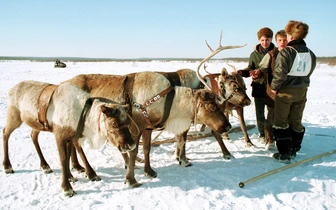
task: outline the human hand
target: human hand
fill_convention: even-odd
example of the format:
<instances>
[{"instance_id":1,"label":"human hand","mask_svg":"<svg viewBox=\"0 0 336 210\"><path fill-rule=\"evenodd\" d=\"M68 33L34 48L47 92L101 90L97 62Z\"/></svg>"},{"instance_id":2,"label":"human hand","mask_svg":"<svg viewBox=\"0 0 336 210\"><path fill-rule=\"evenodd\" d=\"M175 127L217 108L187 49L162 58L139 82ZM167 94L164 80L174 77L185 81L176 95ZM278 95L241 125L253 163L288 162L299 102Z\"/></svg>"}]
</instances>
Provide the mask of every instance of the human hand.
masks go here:
<instances>
[{"instance_id":1,"label":"human hand","mask_svg":"<svg viewBox=\"0 0 336 210\"><path fill-rule=\"evenodd\" d=\"M254 70L252 70L250 71L250 75L252 78L252 80L258 79L260 75L260 70L258 69Z\"/></svg>"},{"instance_id":2,"label":"human hand","mask_svg":"<svg viewBox=\"0 0 336 210\"><path fill-rule=\"evenodd\" d=\"M277 91L272 89L271 88L271 92L274 94L277 94Z\"/></svg>"}]
</instances>

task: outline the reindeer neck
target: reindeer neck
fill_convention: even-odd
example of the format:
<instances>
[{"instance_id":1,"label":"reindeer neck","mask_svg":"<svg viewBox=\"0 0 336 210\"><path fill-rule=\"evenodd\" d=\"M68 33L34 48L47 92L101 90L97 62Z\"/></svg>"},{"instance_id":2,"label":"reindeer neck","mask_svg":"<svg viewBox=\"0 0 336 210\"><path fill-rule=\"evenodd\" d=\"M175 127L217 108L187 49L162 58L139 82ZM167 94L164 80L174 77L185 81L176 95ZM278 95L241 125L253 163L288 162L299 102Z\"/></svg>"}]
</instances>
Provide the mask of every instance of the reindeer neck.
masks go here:
<instances>
[{"instance_id":1,"label":"reindeer neck","mask_svg":"<svg viewBox=\"0 0 336 210\"><path fill-rule=\"evenodd\" d=\"M189 114L193 114L196 104L195 105L196 101L194 94L194 90L190 88L178 86L176 86L175 89L175 96L172 109L182 109L189 113Z\"/></svg>"}]
</instances>

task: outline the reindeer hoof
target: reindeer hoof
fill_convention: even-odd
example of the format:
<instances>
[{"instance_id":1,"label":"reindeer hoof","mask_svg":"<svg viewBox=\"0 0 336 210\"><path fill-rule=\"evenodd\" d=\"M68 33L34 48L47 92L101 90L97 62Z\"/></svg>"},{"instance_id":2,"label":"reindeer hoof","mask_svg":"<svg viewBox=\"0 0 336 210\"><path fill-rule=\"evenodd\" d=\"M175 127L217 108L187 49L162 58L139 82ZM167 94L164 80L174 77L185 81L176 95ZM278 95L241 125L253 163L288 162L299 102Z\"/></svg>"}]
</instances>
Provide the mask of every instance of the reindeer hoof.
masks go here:
<instances>
[{"instance_id":1,"label":"reindeer hoof","mask_svg":"<svg viewBox=\"0 0 336 210\"><path fill-rule=\"evenodd\" d=\"M78 181L78 179L74 177L70 177L69 180L69 182L73 182L73 183Z\"/></svg>"},{"instance_id":2,"label":"reindeer hoof","mask_svg":"<svg viewBox=\"0 0 336 210\"><path fill-rule=\"evenodd\" d=\"M230 140L229 135L228 137L228 133L226 133L222 135L222 139L225 140Z\"/></svg>"},{"instance_id":3,"label":"reindeer hoof","mask_svg":"<svg viewBox=\"0 0 336 210\"><path fill-rule=\"evenodd\" d=\"M68 190L64 192L64 195L68 197L71 197L77 193L75 191L71 189L72 190Z\"/></svg>"},{"instance_id":4,"label":"reindeer hoof","mask_svg":"<svg viewBox=\"0 0 336 210\"><path fill-rule=\"evenodd\" d=\"M185 165L185 167L189 167L193 165L193 164L189 162L189 163Z\"/></svg>"},{"instance_id":5,"label":"reindeer hoof","mask_svg":"<svg viewBox=\"0 0 336 210\"><path fill-rule=\"evenodd\" d=\"M46 174L49 174L53 172L51 169L45 169L42 171Z\"/></svg>"},{"instance_id":6,"label":"reindeer hoof","mask_svg":"<svg viewBox=\"0 0 336 210\"><path fill-rule=\"evenodd\" d=\"M45 167L41 167L42 171L46 174L52 173L53 172L49 166L43 166Z\"/></svg>"},{"instance_id":7,"label":"reindeer hoof","mask_svg":"<svg viewBox=\"0 0 336 210\"><path fill-rule=\"evenodd\" d=\"M77 171L79 173L85 172L85 168L79 165L77 166L73 166L72 169L73 170Z\"/></svg>"},{"instance_id":8,"label":"reindeer hoof","mask_svg":"<svg viewBox=\"0 0 336 210\"><path fill-rule=\"evenodd\" d=\"M183 161L179 161L179 165L186 167L188 167L192 166L192 163Z\"/></svg>"},{"instance_id":9,"label":"reindeer hoof","mask_svg":"<svg viewBox=\"0 0 336 210\"><path fill-rule=\"evenodd\" d=\"M157 173L154 171L150 172L146 173L148 172L144 172L144 175L152 178L156 178L157 177Z\"/></svg>"},{"instance_id":10,"label":"reindeer hoof","mask_svg":"<svg viewBox=\"0 0 336 210\"><path fill-rule=\"evenodd\" d=\"M129 188L136 188L141 186L143 184L136 182L138 181L133 181L133 183L130 182L130 180L125 180L124 184Z\"/></svg>"},{"instance_id":11,"label":"reindeer hoof","mask_svg":"<svg viewBox=\"0 0 336 210\"><path fill-rule=\"evenodd\" d=\"M88 179L91 181L101 181L101 178L98 176L96 175L94 176Z\"/></svg>"},{"instance_id":12,"label":"reindeer hoof","mask_svg":"<svg viewBox=\"0 0 336 210\"><path fill-rule=\"evenodd\" d=\"M234 156L230 154L225 154L227 155L223 155L223 158L227 160L231 160L231 158L234 159L236 158Z\"/></svg>"},{"instance_id":13,"label":"reindeer hoof","mask_svg":"<svg viewBox=\"0 0 336 210\"><path fill-rule=\"evenodd\" d=\"M13 171L12 167L8 167L10 168L5 168L4 171L6 174L13 174L14 173L14 169Z\"/></svg>"},{"instance_id":14,"label":"reindeer hoof","mask_svg":"<svg viewBox=\"0 0 336 210\"><path fill-rule=\"evenodd\" d=\"M249 148L253 146L254 146L252 142L246 142L245 146L247 147L245 148Z\"/></svg>"}]
</instances>

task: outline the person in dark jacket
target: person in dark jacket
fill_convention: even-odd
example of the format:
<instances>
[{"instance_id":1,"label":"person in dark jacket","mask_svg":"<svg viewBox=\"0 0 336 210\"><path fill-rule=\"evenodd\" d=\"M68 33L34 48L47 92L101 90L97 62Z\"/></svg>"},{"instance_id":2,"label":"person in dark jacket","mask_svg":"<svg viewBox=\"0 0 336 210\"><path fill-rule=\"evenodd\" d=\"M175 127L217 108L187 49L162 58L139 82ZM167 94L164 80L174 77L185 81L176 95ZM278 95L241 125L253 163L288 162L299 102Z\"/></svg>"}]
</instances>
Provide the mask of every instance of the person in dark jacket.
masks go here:
<instances>
[{"instance_id":1,"label":"person in dark jacket","mask_svg":"<svg viewBox=\"0 0 336 210\"><path fill-rule=\"evenodd\" d=\"M236 71L244 77L250 77L250 76L254 79L258 78L260 73L259 64L264 56L269 52L267 51L273 50L275 46L272 42L273 32L269 27L265 27L260 29L257 33L257 35L259 42L255 47L253 52L250 54L248 67L242 70ZM256 116L257 125L259 133L259 140L264 141L265 136L264 129L265 115L266 87L266 83L264 82L261 84L257 82L252 81L251 85L252 87L252 97L254 97Z\"/></svg>"},{"instance_id":2,"label":"person in dark jacket","mask_svg":"<svg viewBox=\"0 0 336 210\"><path fill-rule=\"evenodd\" d=\"M288 43L287 38L287 33L283 30L279 30L275 35L275 40L278 47L276 47L265 55L259 65L261 71L258 79L254 79L253 81L262 84L266 81L266 100L267 110L268 110L266 119L264 124L265 142L265 148L268 149L274 142L274 136L272 127L274 123L273 124L274 114L275 95L271 90L270 85L272 81L275 64L276 57L281 50L286 47L287 43Z\"/></svg>"},{"instance_id":3,"label":"person in dark jacket","mask_svg":"<svg viewBox=\"0 0 336 210\"><path fill-rule=\"evenodd\" d=\"M274 115L274 122L273 129L278 152L273 154L273 157L281 162L290 163L291 159L295 158L296 154L300 150L305 131L302 121L303 113L307 99L307 91L310 84L310 77L316 66L316 56L306 45L304 40L308 34L309 26L304 22L290 20L287 24L285 28L287 35L288 44L284 49L280 51L276 59L275 68L271 85L272 92L276 93Z\"/></svg>"}]
</instances>

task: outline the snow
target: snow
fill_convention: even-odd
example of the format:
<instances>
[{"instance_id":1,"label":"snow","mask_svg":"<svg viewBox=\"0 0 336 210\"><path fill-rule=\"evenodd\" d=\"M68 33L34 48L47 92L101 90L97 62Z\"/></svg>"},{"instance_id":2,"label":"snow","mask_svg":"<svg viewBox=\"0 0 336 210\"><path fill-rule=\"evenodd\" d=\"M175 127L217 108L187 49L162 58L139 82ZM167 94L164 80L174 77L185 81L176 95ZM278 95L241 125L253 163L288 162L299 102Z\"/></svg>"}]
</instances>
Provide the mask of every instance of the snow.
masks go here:
<instances>
[{"instance_id":1,"label":"snow","mask_svg":"<svg viewBox=\"0 0 336 210\"><path fill-rule=\"evenodd\" d=\"M136 180L144 185L138 188L128 188L123 184L126 172L121 155L116 148L105 146L98 150L92 150L85 144L84 149L90 163L102 180L98 182L90 182L83 173L72 172L79 180L72 185L77 194L70 198L64 196L61 190L61 173L59 159L55 141L52 133L44 132L40 133L40 144L47 161L53 170L52 174L44 174L39 167L39 159L30 137L30 128L24 124L12 133L9 143L9 154L15 174L0 173L0 209L195 209L315 209L336 209L336 154L331 154L277 173L247 184L243 189L237 185L265 172L286 166L270 157L276 150L265 150L263 144L258 141L258 132L256 127L247 132L255 146L248 149L244 145L242 132L230 133L230 139L224 142L235 159L223 160L220 148L213 136L187 142L187 156L194 165L186 168L178 165L174 155L175 143L170 143L153 146L151 152L151 165L158 174L157 178L146 177L143 173L143 164L137 163L135 174ZM32 79L56 84L83 73L122 74L144 71L175 71L182 68L196 69L198 63L185 61L119 62L67 62L68 67L63 69L53 67L54 62L12 61L1 61L0 66L0 129L4 129L7 109L7 91L20 81ZM306 131L302 147L295 160L297 162L327 152L335 150L336 122L336 97L335 90L336 67L318 64L311 80L303 121ZM246 124L255 124L254 102L244 109ZM208 64L207 71L218 72L224 67L231 71L227 63L220 61L213 61ZM240 127L235 111L229 120L234 127ZM171 138L171 134L164 132L157 138L161 140ZM246 67L247 63L232 63L238 69ZM251 94L250 79L245 79L248 88L247 93ZM143 157L141 145L138 156ZM3 157L3 150L0 150L0 156ZM154 131L153 138L159 133ZM0 141L1 148L4 142Z\"/></svg>"}]
</instances>

